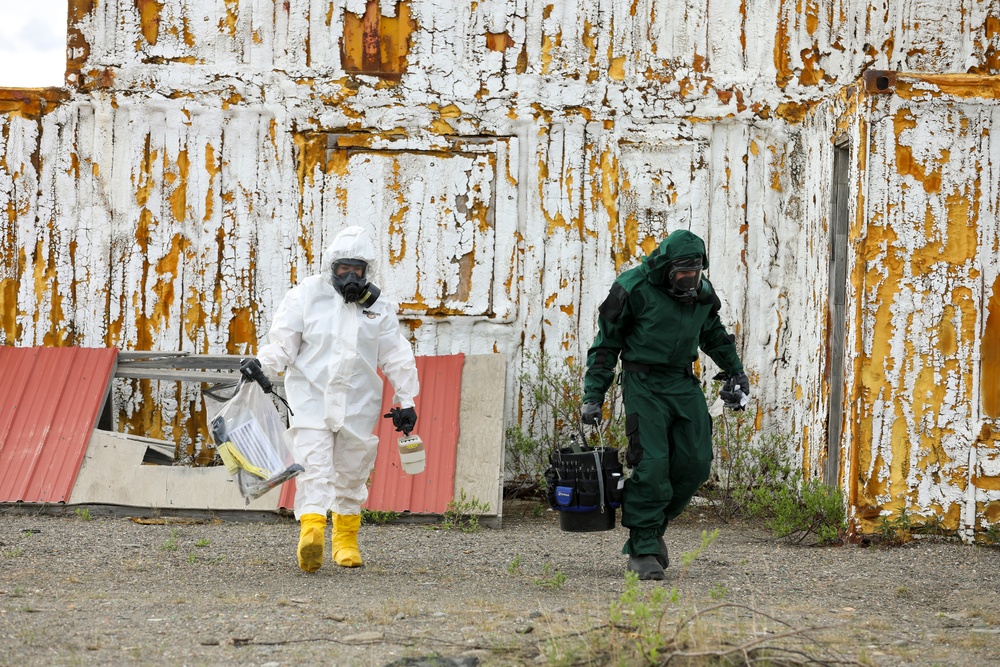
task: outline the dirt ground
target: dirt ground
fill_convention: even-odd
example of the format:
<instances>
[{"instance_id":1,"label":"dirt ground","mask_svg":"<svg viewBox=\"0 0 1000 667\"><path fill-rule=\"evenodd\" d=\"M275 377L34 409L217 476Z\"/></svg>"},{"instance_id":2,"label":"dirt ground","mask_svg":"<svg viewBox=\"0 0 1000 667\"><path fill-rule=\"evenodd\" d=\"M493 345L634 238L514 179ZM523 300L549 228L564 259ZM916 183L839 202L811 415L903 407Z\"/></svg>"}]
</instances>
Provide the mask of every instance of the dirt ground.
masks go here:
<instances>
[{"instance_id":1,"label":"dirt ground","mask_svg":"<svg viewBox=\"0 0 1000 667\"><path fill-rule=\"evenodd\" d=\"M642 636L629 612L612 627L611 609L625 591L624 529L592 533L560 532L557 515L526 502L507 505L501 527L466 531L413 523L362 526L360 542L366 566L352 570L326 563L316 575L301 573L293 558L298 526L290 519L248 521L222 515L207 519L134 513L143 523L96 507L41 514L37 510L6 508L0 519L0 665L374 665L433 665L607 664L625 656ZM680 618L702 611L686 651L731 647L742 642L785 642L779 636L792 631L796 655L874 665L1000 665L1000 549L924 539L901 547L794 547L771 541L763 531L719 523L710 512L693 508L666 534L672 561L665 582L641 582L640 599L676 587L680 600L657 608L662 636L673 636ZM682 554L696 550L703 531L717 528L719 537L685 569ZM621 607L635 612L635 602Z\"/></svg>"}]
</instances>

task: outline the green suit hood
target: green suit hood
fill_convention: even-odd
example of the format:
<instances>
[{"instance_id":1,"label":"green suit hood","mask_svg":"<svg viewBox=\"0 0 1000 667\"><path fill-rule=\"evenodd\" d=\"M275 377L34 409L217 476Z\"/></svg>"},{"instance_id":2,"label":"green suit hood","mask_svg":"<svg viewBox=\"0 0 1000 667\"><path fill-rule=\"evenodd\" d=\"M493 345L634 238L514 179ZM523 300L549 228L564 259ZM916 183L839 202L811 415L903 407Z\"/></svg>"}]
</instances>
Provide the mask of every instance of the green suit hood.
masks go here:
<instances>
[{"instance_id":1,"label":"green suit hood","mask_svg":"<svg viewBox=\"0 0 1000 667\"><path fill-rule=\"evenodd\" d=\"M643 260L642 269L653 284L666 284L668 276L668 268L671 261L682 258L695 257L702 257L703 269L707 270L709 265L704 242L699 236L687 230L674 230Z\"/></svg>"}]
</instances>

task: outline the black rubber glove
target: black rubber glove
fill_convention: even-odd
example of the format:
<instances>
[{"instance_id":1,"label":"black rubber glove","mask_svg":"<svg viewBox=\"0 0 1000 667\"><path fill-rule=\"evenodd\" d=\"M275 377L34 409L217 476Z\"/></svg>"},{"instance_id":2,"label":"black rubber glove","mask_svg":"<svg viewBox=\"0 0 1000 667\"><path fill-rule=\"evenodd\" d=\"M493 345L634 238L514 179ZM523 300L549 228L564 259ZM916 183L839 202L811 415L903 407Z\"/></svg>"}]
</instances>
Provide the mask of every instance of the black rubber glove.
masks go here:
<instances>
[{"instance_id":1,"label":"black rubber glove","mask_svg":"<svg viewBox=\"0 0 1000 667\"><path fill-rule=\"evenodd\" d=\"M271 393L273 388L271 383L264 372L258 359L251 357L242 361L240 368L240 372L249 380L257 383L265 393Z\"/></svg>"},{"instance_id":2,"label":"black rubber glove","mask_svg":"<svg viewBox=\"0 0 1000 667\"><path fill-rule=\"evenodd\" d=\"M599 425L601 422L603 417L602 410L602 405L597 403L584 403L581 409L581 422L586 425Z\"/></svg>"},{"instance_id":3,"label":"black rubber glove","mask_svg":"<svg viewBox=\"0 0 1000 667\"><path fill-rule=\"evenodd\" d=\"M724 400L725 406L735 410L745 410L745 398L749 396L750 392L750 384L747 375L742 372L727 378L720 392L720 397Z\"/></svg>"},{"instance_id":4,"label":"black rubber glove","mask_svg":"<svg viewBox=\"0 0 1000 667\"><path fill-rule=\"evenodd\" d=\"M385 414L383 418L390 418L397 432L402 431L407 437L414 428L417 421L417 415L413 407L403 408L395 407L390 409L389 413Z\"/></svg>"}]
</instances>

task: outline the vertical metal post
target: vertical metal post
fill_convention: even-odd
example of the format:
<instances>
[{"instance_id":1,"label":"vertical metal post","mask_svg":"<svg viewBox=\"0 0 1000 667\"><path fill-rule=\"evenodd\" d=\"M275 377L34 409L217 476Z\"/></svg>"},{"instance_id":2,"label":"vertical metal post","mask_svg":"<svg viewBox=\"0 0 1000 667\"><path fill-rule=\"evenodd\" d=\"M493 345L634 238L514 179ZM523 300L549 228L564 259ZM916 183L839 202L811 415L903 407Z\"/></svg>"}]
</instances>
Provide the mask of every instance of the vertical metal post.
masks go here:
<instances>
[{"instance_id":1,"label":"vertical metal post","mask_svg":"<svg viewBox=\"0 0 1000 667\"><path fill-rule=\"evenodd\" d=\"M828 353L828 370L827 377L830 390L827 429L827 462L824 481L830 485L838 485L843 414L846 319L847 265L849 215L849 171L850 149L848 144L842 143L834 147L833 181L831 189L830 240L829 251L829 300L827 349Z\"/></svg>"}]
</instances>

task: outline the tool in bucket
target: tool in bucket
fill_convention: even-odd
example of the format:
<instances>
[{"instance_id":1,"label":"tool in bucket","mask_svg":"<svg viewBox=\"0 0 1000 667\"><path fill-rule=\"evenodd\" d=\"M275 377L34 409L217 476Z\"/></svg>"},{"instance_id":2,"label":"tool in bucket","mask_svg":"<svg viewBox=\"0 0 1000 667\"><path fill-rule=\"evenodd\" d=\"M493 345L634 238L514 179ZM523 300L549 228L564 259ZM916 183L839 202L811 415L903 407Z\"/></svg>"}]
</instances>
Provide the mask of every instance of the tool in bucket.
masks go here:
<instances>
[{"instance_id":1,"label":"tool in bucket","mask_svg":"<svg viewBox=\"0 0 1000 667\"><path fill-rule=\"evenodd\" d=\"M569 532L590 532L614 529L615 525L615 509L620 506L624 482L623 470L616 449L605 447L600 429L595 426L600 447L580 446L575 435L570 436L570 447L560 448L549 456L550 467L545 472L547 497L550 507L560 513L560 529Z\"/></svg>"},{"instance_id":2,"label":"tool in bucket","mask_svg":"<svg viewBox=\"0 0 1000 667\"><path fill-rule=\"evenodd\" d=\"M210 418L210 431L218 453L230 475L234 478L247 504L303 471L303 467L293 461L284 426L273 402L267 398L262 387L242 376L237 383L231 397L223 398L210 391L205 392L206 413Z\"/></svg>"}]
</instances>

